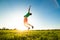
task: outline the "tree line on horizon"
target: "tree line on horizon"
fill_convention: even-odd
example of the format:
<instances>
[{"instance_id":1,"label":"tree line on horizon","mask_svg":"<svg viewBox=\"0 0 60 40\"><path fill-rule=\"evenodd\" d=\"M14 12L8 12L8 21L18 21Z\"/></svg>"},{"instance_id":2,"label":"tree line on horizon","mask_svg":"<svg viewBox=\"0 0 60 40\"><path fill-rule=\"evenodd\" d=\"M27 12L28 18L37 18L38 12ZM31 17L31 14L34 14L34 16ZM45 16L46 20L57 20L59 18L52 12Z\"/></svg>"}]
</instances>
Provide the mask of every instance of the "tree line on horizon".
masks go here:
<instances>
[{"instance_id":1,"label":"tree line on horizon","mask_svg":"<svg viewBox=\"0 0 60 40\"><path fill-rule=\"evenodd\" d=\"M16 30L16 28L12 29L7 28L3 27L4 28L0 28L0 30Z\"/></svg>"}]
</instances>

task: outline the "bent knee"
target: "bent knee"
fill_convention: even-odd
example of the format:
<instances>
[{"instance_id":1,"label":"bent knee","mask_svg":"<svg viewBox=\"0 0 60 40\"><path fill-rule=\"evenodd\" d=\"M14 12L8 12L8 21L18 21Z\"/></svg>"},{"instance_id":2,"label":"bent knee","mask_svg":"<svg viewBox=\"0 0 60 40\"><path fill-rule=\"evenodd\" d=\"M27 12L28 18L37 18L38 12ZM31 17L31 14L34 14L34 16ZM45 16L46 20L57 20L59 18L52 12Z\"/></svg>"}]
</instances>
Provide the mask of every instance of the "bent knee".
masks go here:
<instances>
[{"instance_id":1,"label":"bent knee","mask_svg":"<svg viewBox=\"0 0 60 40\"><path fill-rule=\"evenodd\" d=\"M24 23L24 25L27 25L27 23Z\"/></svg>"}]
</instances>

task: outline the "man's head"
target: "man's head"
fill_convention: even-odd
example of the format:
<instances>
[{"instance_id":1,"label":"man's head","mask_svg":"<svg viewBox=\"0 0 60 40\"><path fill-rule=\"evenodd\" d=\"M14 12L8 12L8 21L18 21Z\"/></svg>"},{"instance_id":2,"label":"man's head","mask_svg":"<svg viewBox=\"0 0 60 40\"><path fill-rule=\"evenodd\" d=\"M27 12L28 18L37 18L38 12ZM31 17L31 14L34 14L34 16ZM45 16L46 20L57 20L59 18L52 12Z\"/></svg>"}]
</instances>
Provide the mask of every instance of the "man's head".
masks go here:
<instances>
[{"instance_id":1,"label":"man's head","mask_svg":"<svg viewBox=\"0 0 60 40\"><path fill-rule=\"evenodd\" d=\"M32 13L29 14L32 15Z\"/></svg>"}]
</instances>

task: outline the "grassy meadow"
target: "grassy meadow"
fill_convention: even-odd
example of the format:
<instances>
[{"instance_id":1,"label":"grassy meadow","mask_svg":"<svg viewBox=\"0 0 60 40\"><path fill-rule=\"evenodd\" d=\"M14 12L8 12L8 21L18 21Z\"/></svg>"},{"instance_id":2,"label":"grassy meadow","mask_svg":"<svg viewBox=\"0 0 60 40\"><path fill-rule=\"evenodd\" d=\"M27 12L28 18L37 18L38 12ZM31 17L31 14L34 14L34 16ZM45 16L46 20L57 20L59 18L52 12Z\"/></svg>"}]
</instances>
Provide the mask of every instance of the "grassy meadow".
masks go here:
<instances>
[{"instance_id":1,"label":"grassy meadow","mask_svg":"<svg viewBox=\"0 0 60 40\"><path fill-rule=\"evenodd\" d=\"M55 29L57 30L26 30L22 31L18 30L0 30L0 40L60 40L60 28L59 30Z\"/></svg>"}]
</instances>

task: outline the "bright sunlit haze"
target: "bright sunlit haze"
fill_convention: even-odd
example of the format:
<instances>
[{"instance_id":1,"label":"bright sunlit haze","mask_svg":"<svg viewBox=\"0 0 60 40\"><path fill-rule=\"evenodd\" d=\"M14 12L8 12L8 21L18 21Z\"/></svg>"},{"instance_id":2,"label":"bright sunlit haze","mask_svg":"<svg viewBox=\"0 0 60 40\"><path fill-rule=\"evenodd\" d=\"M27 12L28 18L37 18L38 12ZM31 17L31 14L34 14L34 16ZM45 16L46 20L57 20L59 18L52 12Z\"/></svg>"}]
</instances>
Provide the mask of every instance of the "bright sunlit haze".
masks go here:
<instances>
[{"instance_id":1,"label":"bright sunlit haze","mask_svg":"<svg viewBox=\"0 0 60 40\"><path fill-rule=\"evenodd\" d=\"M27 27L24 26L24 23L23 18L24 20L24 16L28 11L29 5L31 5L31 9L32 17L31 15L28 19L28 22L34 26L34 29L32 30L39 29L60 29L60 1L58 0L59 1L45 0L0 0L0 28L6 27L4 28L14 29L15 28L19 30L27 30Z\"/></svg>"}]
</instances>

